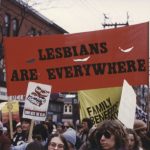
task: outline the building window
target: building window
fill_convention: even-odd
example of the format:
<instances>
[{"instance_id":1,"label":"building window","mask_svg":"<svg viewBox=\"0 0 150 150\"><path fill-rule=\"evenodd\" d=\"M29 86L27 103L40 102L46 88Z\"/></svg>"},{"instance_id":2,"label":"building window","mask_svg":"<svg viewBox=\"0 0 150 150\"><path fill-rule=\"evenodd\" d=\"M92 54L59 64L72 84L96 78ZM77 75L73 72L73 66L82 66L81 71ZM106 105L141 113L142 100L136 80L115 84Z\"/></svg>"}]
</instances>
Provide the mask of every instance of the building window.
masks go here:
<instances>
[{"instance_id":1,"label":"building window","mask_svg":"<svg viewBox=\"0 0 150 150\"><path fill-rule=\"evenodd\" d=\"M67 113L67 112L68 108L67 110L68 106L66 105L64 105L64 112Z\"/></svg>"},{"instance_id":2,"label":"building window","mask_svg":"<svg viewBox=\"0 0 150 150\"><path fill-rule=\"evenodd\" d=\"M65 104L64 107L64 114L72 114L72 104Z\"/></svg>"},{"instance_id":3,"label":"building window","mask_svg":"<svg viewBox=\"0 0 150 150\"><path fill-rule=\"evenodd\" d=\"M12 22L13 34L13 36L17 36L18 34L18 30L19 24L18 19L14 18Z\"/></svg>"},{"instance_id":4,"label":"building window","mask_svg":"<svg viewBox=\"0 0 150 150\"><path fill-rule=\"evenodd\" d=\"M5 14L4 19L4 26L3 35L6 36L10 36L10 18L11 18L9 14Z\"/></svg>"},{"instance_id":5,"label":"building window","mask_svg":"<svg viewBox=\"0 0 150 150\"><path fill-rule=\"evenodd\" d=\"M69 105L69 111L71 114L72 110L72 105Z\"/></svg>"}]
</instances>

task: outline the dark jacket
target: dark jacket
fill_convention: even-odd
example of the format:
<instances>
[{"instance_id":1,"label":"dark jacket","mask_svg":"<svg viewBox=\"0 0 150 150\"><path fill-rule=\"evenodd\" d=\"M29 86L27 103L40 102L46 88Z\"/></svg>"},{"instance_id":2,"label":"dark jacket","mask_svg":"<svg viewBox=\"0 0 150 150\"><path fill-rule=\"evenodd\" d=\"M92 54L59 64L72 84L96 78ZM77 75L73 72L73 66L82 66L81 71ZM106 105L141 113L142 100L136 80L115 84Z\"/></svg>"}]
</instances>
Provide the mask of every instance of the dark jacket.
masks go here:
<instances>
[{"instance_id":1,"label":"dark jacket","mask_svg":"<svg viewBox=\"0 0 150 150\"><path fill-rule=\"evenodd\" d=\"M27 142L27 138L25 134L26 133L21 132L23 133L18 133L16 132L13 137L12 144L15 146L23 144L26 140Z\"/></svg>"},{"instance_id":2,"label":"dark jacket","mask_svg":"<svg viewBox=\"0 0 150 150\"><path fill-rule=\"evenodd\" d=\"M11 142L11 141L7 136L2 133L0 133L0 150L10 150Z\"/></svg>"},{"instance_id":3,"label":"dark jacket","mask_svg":"<svg viewBox=\"0 0 150 150\"><path fill-rule=\"evenodd\" d=\"M87 141L82 144L79 150L99 150L96 144L93 145L92 143L87 140Z\"/></svg>"}]
</instances>

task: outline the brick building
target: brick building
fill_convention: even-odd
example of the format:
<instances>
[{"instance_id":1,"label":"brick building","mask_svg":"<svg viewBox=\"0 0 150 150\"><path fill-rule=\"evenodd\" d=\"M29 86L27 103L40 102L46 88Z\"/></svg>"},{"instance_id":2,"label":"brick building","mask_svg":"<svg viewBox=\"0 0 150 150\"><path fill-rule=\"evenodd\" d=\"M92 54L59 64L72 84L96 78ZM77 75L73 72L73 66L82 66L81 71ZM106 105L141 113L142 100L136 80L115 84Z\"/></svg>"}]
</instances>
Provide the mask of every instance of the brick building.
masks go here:
<instances>
[{"instance_id":1,"label":"brick building","mask_svg":"<svg viewBox=\"0 0 150 150\"><path fill-rule=\"evenodd\" d=\"M35 10L30 6L27 5L27 4L20 0L1 0L0 3L0 21L3 31L3 35L6 36L21 36L32 35L51 34L63 34L67 32L68 31L66 31L57 25L53 22L49 20L43 16Z\"/></svg>"},{"instance_id":2,"label":"brick building","mask_svg":"<svg viewBox=\"0 0 150 150\"><path fill-rule=\"evenodd\" d=\"M21 0L0 0L0 86L6 87L5 71L4 60L3 61L4 55L3 48L3 37L7 37L24 36L34 36L50 34L63 34L68 32L50 20L43 16L35 10L32 7L25 3Z\"/></svg>"}]
</instances>

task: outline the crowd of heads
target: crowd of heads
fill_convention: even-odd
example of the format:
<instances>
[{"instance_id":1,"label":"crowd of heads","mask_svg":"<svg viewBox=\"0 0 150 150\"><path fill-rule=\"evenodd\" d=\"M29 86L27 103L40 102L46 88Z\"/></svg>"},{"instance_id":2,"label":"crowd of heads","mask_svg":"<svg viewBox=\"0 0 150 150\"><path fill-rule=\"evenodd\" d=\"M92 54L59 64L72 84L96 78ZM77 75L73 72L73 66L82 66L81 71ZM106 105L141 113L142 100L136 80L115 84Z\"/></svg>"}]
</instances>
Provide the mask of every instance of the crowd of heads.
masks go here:
<instances>
[{"instance_id":1,"label":"crowd of heads","mask_svg":"<svg viewBox=\"0 0 150 150\"><path fill-rule=\"evenodd\" d=\"M16 124L15 131L13 135L13 139L11 141L11 148L6 150L44 150L52 150L56 149L61 150L141 150L143 147L143 150L150 150L150 140L149 131L147 131L147 126L145 122L141 120L135 120L134 124L133 129L129 129L124 126L119 120L105 120L101 122L96 125L94 125L91 119L87 118L83 118L80 124L76 124L75 126L69 121L54 123L52 121L48 121L35 123L33 128L32 135L32 141L28 141L29 131L31 123L31 119L23 119L18 123ZM4 135L4 127L2 122L0 122L0 135Z\"/></svg>"}]
</instances>

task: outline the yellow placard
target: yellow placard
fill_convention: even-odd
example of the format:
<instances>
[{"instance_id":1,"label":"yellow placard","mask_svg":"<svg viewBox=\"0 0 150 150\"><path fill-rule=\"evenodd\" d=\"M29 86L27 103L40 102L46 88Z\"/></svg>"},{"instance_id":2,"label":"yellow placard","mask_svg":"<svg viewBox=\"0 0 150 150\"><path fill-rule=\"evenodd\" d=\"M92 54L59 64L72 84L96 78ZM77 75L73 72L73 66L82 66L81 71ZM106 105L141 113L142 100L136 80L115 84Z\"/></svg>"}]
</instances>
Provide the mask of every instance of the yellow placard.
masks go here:
<instances>
[{"instance_id":1,"label":"yellow placard","mask_svg":"<svg viewBox=\"0 0 150 150\"><path fill-rule=\"evenodd\" d=\"M12 119L17 121L18 123L19 121L19 105L18 101L10 101L6 103L1 110L2 114L2 121L5 122L3 123L8 122L9 118L9 110L10 108L10 112L12 113Z\"/></svg>"},{"instance_id":2,"label":"yellow placard","mask_svg":"<svg viewBox=\"0 0 150 150\"><path fill-rule=\"evenodd\" d=\"M8 101L2 109L2 113L6 113L7 112L8 114L9 110L9 107L11 108L12 107L11 111L14 112L18 112L19 110L19 106L18 101L10 101L9 103ZM10 105L11 106L9 106L9 105Z\"/></svg>"},{"instance_id":3,"label":"yellow placard","mask_svg":"<svg viewBox=\"0 0 150 150\"><path fill-rule=\"evenodd\" d=\"M122 87L117 87L113 88L106 88L90 90L86 90L80 91L78 92L78 96L80 103L80 118L81 120L86 117L91 118L94 124L96 124L106 119L116 119L118 115L118 108L121 96Z\"/></svg>"}]
</instances>

